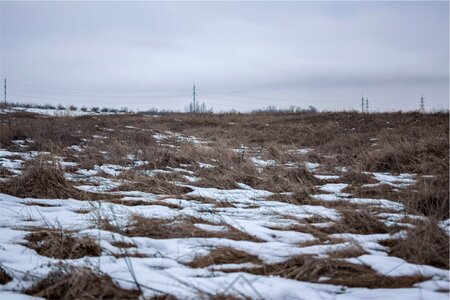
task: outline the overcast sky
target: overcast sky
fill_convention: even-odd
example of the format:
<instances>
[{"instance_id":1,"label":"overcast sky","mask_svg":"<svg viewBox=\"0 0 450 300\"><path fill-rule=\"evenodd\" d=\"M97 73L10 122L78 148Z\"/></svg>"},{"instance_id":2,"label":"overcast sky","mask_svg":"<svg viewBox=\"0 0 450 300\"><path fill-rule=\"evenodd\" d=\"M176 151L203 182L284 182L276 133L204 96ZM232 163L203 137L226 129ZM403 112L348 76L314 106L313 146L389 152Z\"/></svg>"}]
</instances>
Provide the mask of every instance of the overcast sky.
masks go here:
<instances>
[{"instance_id":1,"label":"overcast sky","mask_svg":"<svg viewBox=\"0 0 450 300\"><path fill-rule=\"evenodd\" d=\"M421 94L425 95L426 109L449 108L449 2L347 2L58 2L1 2L1 75L8 78L8 100L26 102L86 106L128 107L143 110L153 107L182 110L190 102L193 82L197 85L198 98L216 111L234 109L242 111L272 105L280 107L313 105L321 109L360 109L361 95L369 98L370 108L376 110L418 109Z\"/></svg>"}]
</instances>

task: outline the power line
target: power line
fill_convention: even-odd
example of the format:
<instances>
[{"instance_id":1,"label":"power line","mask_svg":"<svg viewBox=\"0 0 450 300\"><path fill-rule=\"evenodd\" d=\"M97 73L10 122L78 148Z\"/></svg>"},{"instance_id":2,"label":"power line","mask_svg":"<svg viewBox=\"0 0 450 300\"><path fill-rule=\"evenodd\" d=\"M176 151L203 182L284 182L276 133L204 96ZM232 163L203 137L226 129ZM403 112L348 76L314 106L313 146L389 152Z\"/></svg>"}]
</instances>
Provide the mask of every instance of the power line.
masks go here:
<instances>
[{"instance_id":1,"label":"power line","mask_svg":"<svg viewBox=\"0 0 450 300\"><path fill-rule=\"evenodd\" d=\"M196 112L196 96L195 83L193 86L193 112Z\"/></svg>"},{"instance_id":2,"label":"power line","mask_svg":"<svg viewBox=\"0 0 450 300\"><path fill-rule=\"evenodd\" d=\"M116 95L95 95L89 94L91 95L82 94L60 93L51 92L35 91L34 91L12 88L12 90L21 92L32 93L46 94L50 95L67 96L87 97L104 98L168 98L173 97L182 96L184 95L158 95L138 96Z\"/></svg>"},{"instance_id":3,"label":"power line","mask_svg":"<svg viewBox=\"0 0 450 300\"><path fill-rule=\"evenodd\" d=\"M418 110L422 113L425 113L424 98L422 94L420 104L420 110Z\"/></svg>"},{"instance_id":4,"label":"power line","mask_svg":"<svg viewBox=\"0 0 450 300\"><path fill-rule=\"evenodd\" d=\"M44 89L68 90L79 91L84 91L103 92L107 92L130 93L155 93L176 92L183 92L190 91L190 89L180 89L167 91L167 90L156 91L152 90L143 90L139 91L135 90L115 90L107 89L109 90L97 89L76 88L60 87L51 86L43 85L39 85L24 83L13 82L9 82L9 84L21 86L26 86L39 88Z\"/></svg>"},{"instance_id":5,"label":"power line","mask_svg":"<svg viewBox=\"0 0 450 300\"><path fill-rule=\"evenodd\" d=\"M11 96L27 99L34 99L50 101L58 101L63 100L65 99L57 98L41 97L35 96L31 96L12 94L8 94ZM136 100L132 102L139 103L162 104L167 103L169 102L167 100L161 101L150 101L144 100L140 99L142 100ZM123 103L122 101L116 100L110 101L112 100L101 99L111 104L118 103ZM187 101L183 100L177 99L172 99L170 103L184 103ZM92 101L88 99L82 100L84 99L78 99L75 101L80 102L92 102ZM85 98L89 98L91 96L82 96Z\"/></svg>"},{"instance_id":6,"label":"power line","mask_svg":"<svg viewBox=\"0 0 450 300\"><path fill-rule=\"evenodd\" d=\"M74 99L78 102L91 102L90 98L97 98L99 102L102 98L106 98L109 104L123 103L118 100L108 100L111 99L129 100L139 104L171 104L186 103L182 98L187 99L189 89L170 90L160 91L118 91L61 87L13 82L7 81L14 86L19 86L19 88L12 87L13 93L8 96L51 101L69 101ZM262 96L255 96L243 94L219 92L207 92L203 97L209 102L219 102L214 105L228 107L244 107L240 104L248 105L251 110L251 104L262 106L277 105L285 106L294 104L296 105L300 104L298 99L280 99L276 97L271 98ZM369 112L369 100L362 95L361 102L361 112ZM314 104L333 104L334 109L336 104L341 104L339 107L346 107L339 101L320 101L314 101ZM96 92L102 92L113 93L109 95L89 94L84 94L65 92L65 91ZM410 106L410 104L402 103L395 103L375 102L375 106L380 105ZM241 99L239 104L225 104L223 98L230 98ZM194 83L192 92L194 107L196 107L198 94ZM20 88L20 86L28 87L34 87L38 89L52 89L47 91L37 90L33 90ZM423 96L422 94L420 111L425 111L424 106ZM4 80L4 99L6 103L6 77ZM44 95L43 97L26 95L27 93L40 94ZM128 93L128 95L119 95L114 93ZM137 92L141 95L129 95ZM143 95L141 93L154 94L152 95ZM53 98L52 95L62 97L57 97ZM248 100L243 99L254 99L254 101ZM156 99L165 99L160 101Z\"/></svg>"},{"instance_id":7,"label":"power line","mask_svg":"<svg viewBox=\"0 0 450 300\"><path fill-rule=\"evenodd\" d=\"M364 97L362 94L361 103L361 110L363 114L365 112L364 107Z\"/></svg>"},{"instance_id":8,"label":"power line","mask_svg":"<svg viewBox=\"0 0 450 300\"><path fill-rule=\"evenodd\" d=\"M6 98L7 92L7 81L5 76L4 81L4 103L6 108L7 100L7 96Z\"/></svg>"}]
</instances>

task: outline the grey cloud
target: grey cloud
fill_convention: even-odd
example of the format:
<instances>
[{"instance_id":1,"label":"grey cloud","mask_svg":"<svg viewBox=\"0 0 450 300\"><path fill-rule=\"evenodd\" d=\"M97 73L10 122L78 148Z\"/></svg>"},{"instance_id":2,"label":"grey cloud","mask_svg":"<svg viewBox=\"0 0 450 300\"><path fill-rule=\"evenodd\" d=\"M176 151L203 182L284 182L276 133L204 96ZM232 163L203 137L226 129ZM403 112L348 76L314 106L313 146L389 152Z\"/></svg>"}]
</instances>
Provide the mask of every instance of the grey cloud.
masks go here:
<instances>
[{"instance_id":1,"label":"grey cloud","mask_svg":"<svg viewBox=\"0 0 450 300\"><path fill-rule=\"evenodd\" d=\"M423 92L427 97L429 106L448 108L449 51L448 46L448 2L425 3L421 2L390 3L386 2L270 2L264 3L180 2L109 2L57 3L1 2L1 68L9 80L39 85L111 90L110 95L120 90L144 90L165 91L164 98L150 97L147 103L141 98L127 98L126 104L143 109L158 105L162 108L183 109L182 101L189 101L189 92L181 95L172 91L189 89L194 81L205 96L205 100L218 109L245 106L249 108L265 105L290 105L314 103L322 108L350 108L357 103L361 93L367 93L380 102L398 104L392 109L416 109L415 99ZM124 101L104 101L86 92L81 97L45 95L51 89L21 89L27 101L52 101L65 104L74 101L99 105L123 105ZM207 98L213 92L222 93L237 92L242 96ZM246 96L255 97L251 102Z\"/></svg>"}]
</instances>

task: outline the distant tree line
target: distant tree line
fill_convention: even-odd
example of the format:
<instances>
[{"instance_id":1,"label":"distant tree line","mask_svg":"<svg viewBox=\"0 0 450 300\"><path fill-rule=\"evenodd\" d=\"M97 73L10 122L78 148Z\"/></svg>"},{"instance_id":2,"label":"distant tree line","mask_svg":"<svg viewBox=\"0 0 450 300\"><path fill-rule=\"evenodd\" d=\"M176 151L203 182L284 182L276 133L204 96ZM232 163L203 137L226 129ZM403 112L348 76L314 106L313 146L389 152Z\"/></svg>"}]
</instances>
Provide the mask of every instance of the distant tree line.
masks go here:
<instances>
[{"instance_id":1,"label":"distant tree line","mask_svg":"<svg viewBox=\"0 0 450 300\"><path fill-rule=\"evenodd\" d=\"M160 109L153 107L146 110L136 112L125 107L120 108L120 109L94 106L90 108L84 106L79 108L74 105L64 106L61 104L56 105L46 104L20 103L13 103L9 102L6 104L10 107L16 107L51 110L65 110L87 112L97 113L122 114L156 115L163 115L181 113L180 111L165 109ZM250 113L302 113L306 112L311 113L319 112L317 108L313 106L308 106L306 109L298 106L291 106L288 108L278 108L275 106L271 105L266 107L252 110ZM185 112L190 113L213 113L213 108L207 108L205 103L192 102L187 106L185 108ZM224 111L220 111L220 113L238 114L240 112L234 109Z\"/></svg>"},{"instance_id":2,"label":"distant tree line","mask_svg":"<svg viewBox=\"0 0 450 300\"><path fill-rule=\"evenodd\" d=\"M268 106L264 108L252 110L251 113L271 112L286 113L302 113L306 112L311 113L315 113L319 110L315 107L310 105L307 108L303 108L299 106L291 106L288 108L278 108L275 106Z\"/></svg>"}]
</instances>

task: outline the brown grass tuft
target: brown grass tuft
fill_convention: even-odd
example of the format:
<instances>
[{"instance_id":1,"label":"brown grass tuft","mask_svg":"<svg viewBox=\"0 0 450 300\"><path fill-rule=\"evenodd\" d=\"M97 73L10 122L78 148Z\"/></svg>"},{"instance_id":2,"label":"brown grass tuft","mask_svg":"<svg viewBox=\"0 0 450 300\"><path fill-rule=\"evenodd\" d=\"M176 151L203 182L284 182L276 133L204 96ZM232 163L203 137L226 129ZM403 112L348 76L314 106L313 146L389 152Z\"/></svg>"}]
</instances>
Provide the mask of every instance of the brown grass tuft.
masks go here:
<instances>
[{"instance_id":1,"label":"brown grass tuft","mask_svg":"<svg viewBox=\"0 0 450 300\"><path fill-rule=\"evenodd\" d=\"M184 217L176 219L147 218L137 215L133 215L130 219L130 221L126 228L119 228L106 219L102 219L99 225L102 229L121 233L122 234L133 237L147 237L159 239L180 238L226 238L234 240L244 240L259 241L258 239L236 229L228 225L222 224L212 224L206 221L192 217ZM194 225L195 223L226 226L228 230L226 231L210 231L204 230Z\"/></svg>"},{"instance_id":2,"label":"brown grass tuft","mask_svg":"<svg viewBox=\"0 0 450 300\"><path fill-rule=\"evenodd\" d=\"M364 234L387 233L389 232L389 228L383 223L379 220L367 209L363 208L356 210L352 210L344 209L340 211L341 217L333 226L325 228L323 229L330 233L345 233Z\"/></svg>"},{"instance_id":3,"label":"brown grass tuft","mask_svg":"<svg viewBox=\"0 0 450 300\"><path fill-rule=\"evenodd\" d=\"M74 187L64 178L64 174L60 166L55 161L51 163L43 159L34 159L26 163L22 175L11 178L0 185L0 192L23 198L47 198L64 199L73 198L81 200L94 200L108 198L112 198L115 196L84 192Z\"/></svg>"},{"instance_id":4,"label":"brown grass tuft","mask_svg":"<svg viewBox=\"0 0 450 300\"><path fill-rule=\"evenodd\" d=\"M192 191L192 189L188 187L176 185L168 181L152 177L146 177L142 176L137 179L138 181L131 183L123 184L115 190L120 191L139 191L156 194L173 195L181 195Z\"/></svg>"},{"instance_id":5,"label":"brown grass tuft","mask_svg":"<svg viewBox=\"0 0 450 300\"><path fill-rule=\"evenodd\" d=\"M327 253L330 258L336 259L345 258L358 257L362 255L367 254L366 253L362 247L358 244L355 243L350 246L351 247L347 247L334 251L327 252Z\"/></svg>"},{"instance_id":6,"label":"brown grass tuft","mask_svg":"<svg viewBox=\"0 0 450 300\"><path fill-rule=\"evenodd\" d=\"M406 191L402 192L399 196L401 202L404 203L408 210L413 213L420 214L433 218L445 220L449 218L449 177L447 173L446 175L441 175L431 178L420 178L415 186L410 188Z\"/></svg>"},{"instance_id":7,"label":"brown grass tuft","mask_svg":"<svg viewBox=\"0 0 450 300\"><path fill-rule=\"evenodd\" d=\"M115 242L111 242L111 246L112 245L119 248L132 248L137 246L135 244L122 241L113 241Z\"/></svg>"},{"instance_id":8,"label":"brown grass tuft","mask_svg":"<svg viewBox=\"0 0 450 300\"><path fill-rule=\"evenodd\" d=\"M86 237L74 237L63 230L59 229L54 230L46 229L48 230L37 231L30 234L25 237L27 241L26 246L35 250L38 254L49 257L60 259L74 259L89 256L97 256L101 255L101 248L92 238Z\"/></svg>"},{"instance_id":9,"label":"brown grass tuft","mask_svg":"<svg viewBox=\"0 0 450 300\"><path fill-rule=\"evenodd\" d=\"M376 183L377 181L367 174L351 170L346 172L340 176L340 181L343 182L350 184L359 186L363 184L367 184Z\"/></svg>"},{"instance_id":10,"label":"brown grass tuft","mask_svg":"<svg viewBox=\"0 0 450 300\"><path fill-rule=\"evenodd\" d=\"M230 294L218 293L220 294L210 295L200 295L200 298L198 299L205 300L251 300L251 298L249 297L244 296L240 295L239 296Z\"/></svg>"},{"instance_id":11,"label":"brown grass tuft","mask_svg":"<svg viewBox=\"0 0 450 300\"><path fill-rule=\"evenodd\" d=\"M158 200L154 201L144 200L129 200L115 199L113 200L107 200L107 202L128 206L133 206L150 205L154 205L165 206L174 209L181 209L181 207L180 206L176 204Z\"/></svg>"},{"instance_id":12,"label":"brown grass tuft","mask_svg":"<svg viewBox=\"0 0 450 300\"><path fill-rule=\"evenodd\" d=\"M0 284L4 285L5 284L6 284L11 281L12 281L12 277L10 276L9 275L1 266L0 269Z\"/></svg>"},{"instance_id":13,"label":"brown grass tuft","mask_svg":"<svg viewBox=\"0 0 450 300\"><path fill-rule=\"evenodd\" d=\"M211 251L208 255L202 256L196 258L191 262L187 264L189 267L196 268L203 268L212 265L229 264L252 263L257 264L261 264L261 260L260 260L255 256L239 250L229 247L218 247Z\"/></svg>"},{"instance_id":14,"label":"brown grass tuft","mask_svg":"<svg viewBox=\"0 0 450 300\"><path fill-rule=\"evenodd\" d=\"M426 280L423 276L417 275L413 276L391 277L379 274L367 266L363 265L355 264L340 260L332 259L323 259L315 258L311 256L304 255L294 257L283 263L271 265L266 265L264 268L251 270L252 273L263 275L273 275L296 280L303 281L317 282L326 283L351 287L384 288L393 288L410 287L416 283Z\"/></svg>"},{"instance_id":15,"label":"brown grass tuft","mask_svg":"<svg viewBox=\"0 0 450 300\"><path fill-rule=\"evenodd\" d=\"M5 168L1 166L0 167L0 177L6 177L11 176L16 174L12 172Z\"/></svg>"},{"instance_id":16,"label":"brown grass tuft","mask_svg":"<svg viewBox=\"0 0 450 300\"><path fill-rule=\"evenodd\" d=\"M133 290L128 290L118 287L113 281L111 277L105 274L99 275L86 268L70 268L66 270L60 270L49 273L46 277L24 291L27 294L48 299L72 300L79 299L139 299L140 292Z\"/></svg>"},{"instance_id":17,"label":"brown grass tuft","mask_svg":"<svg viewBox=\"0 0 450 300\"><path fill-rule=\"evenodd\" d=\"M441 268L449 268L449 236L444 230L439 227L438 220L430 219L415 223L415 228L408 229L406 237L402 239L390 240L381 243L390 247L390 255L398 256L409 262L419 264L426 264Z\"/></svg>"}]
</instances>

